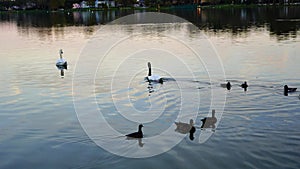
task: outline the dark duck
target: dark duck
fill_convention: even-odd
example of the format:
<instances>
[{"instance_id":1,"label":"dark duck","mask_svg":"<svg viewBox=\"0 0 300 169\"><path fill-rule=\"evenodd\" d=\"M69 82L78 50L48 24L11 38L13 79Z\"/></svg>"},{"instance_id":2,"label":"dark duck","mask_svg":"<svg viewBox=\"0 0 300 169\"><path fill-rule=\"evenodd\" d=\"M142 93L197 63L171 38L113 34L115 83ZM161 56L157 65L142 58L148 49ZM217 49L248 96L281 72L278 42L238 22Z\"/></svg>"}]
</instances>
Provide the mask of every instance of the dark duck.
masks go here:
<instances>
[{"instance_id":1,"label":"dark duck","mask_svg":"<svg viewBox=\"0 0 300 169\"><path fill-rule=\"evenodd\" d=\"M291 88L286 85L284 87L284 95L287 96L288 96L288 93L290 92L294 92L298 89L296 88Z\"/></svg>"},{"instance_id":2,"label":"dark duck","mask_svg":"<svg viewBox=\"0 0 300 169\"><path fill-rule=\"evenodd\" d=\"M135 138L143 138L143 134L142 129L143 125L141 123L138 127L138 131L130 134L125 135L128 137Z\"/></svg>"},{"instance_id":3,"label":"dark duck","mask_svg":"<svg viewBox=\"0 0 300 169\"><path fill-rule=\"evenodd\" d=\"M225 84L221 84L221 87L227 88L227 90L231 90L232 85L231 84L230 82L225 83L227 84L223 83Z\"/></svg>"},{"instance_id":4,"label":"dark duck","mask_svg":"<svg viewBox=\"0 0 300 169\"><path fill-rule=\"evenodd\" d=\"M243 91L247 91L248 85L246 81L242 84L241 83L241 87L245 90Z\"/></svg>"}]
</instances>

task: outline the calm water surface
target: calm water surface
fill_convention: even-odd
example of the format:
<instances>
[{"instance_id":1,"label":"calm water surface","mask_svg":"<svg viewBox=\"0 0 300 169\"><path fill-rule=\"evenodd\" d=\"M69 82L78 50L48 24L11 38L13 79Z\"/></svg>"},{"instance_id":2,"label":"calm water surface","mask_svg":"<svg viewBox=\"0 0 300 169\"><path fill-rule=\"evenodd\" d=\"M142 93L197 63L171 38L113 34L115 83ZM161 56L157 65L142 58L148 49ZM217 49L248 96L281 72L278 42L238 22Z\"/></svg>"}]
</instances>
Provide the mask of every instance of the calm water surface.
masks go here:
<instances>
[{"instance_id":1,"label":"calm water surface","mask_svg":"<svg viewBox=\"0 0 300 169\"><path fill-rule=\"evenodd\" d=\"M0 168L173 168L299 168L300 128L300 107L299 92L290 93L288 97L283 95L283 88L285 84L299 88L300 56L299 7L285 8L239 9L226 11L210 10L176 10L167 12L183 17L200 28L201 34L194 33L187 22L158 24L152 23L135 25L129 24L101 25L135 11L107 13L43 13L39 15L22 13L1 14L0 33L1 40L0 44L1 70L0 79ZM194 106L198 106L195 137L200 135L201 119L208 114L212 87L225 92L227 96L224 113L213 135L206 142L201 144L186 137L177 145L167 152L153 157L137 159L126 158L111 154L98 146L89 138L80 125L73 105L72 79L76 66L78 57L89 40L103 27L109 27L102 34L108 38L117 29L120 34L130 36L127 43L134 46L151 43L172 49L178 53L185 54L184 61L195 77L182 73L186 68L182 67L172 54L157 50L150 56L142 52L123 58L123 54L129 51L124 43L118 46L120 50L112 50L109 56L104 60L95 76L95 90L96 100L107 120L118 132L126 134L136 130L137 123L128 120L121 116L112 101L112 95L125 112L133 107L141 112L147 112L150 103L166 107L157 121L145 122L145 137L156 136L175 123L180 107L180 91L190 95L200 92L200 100L190 100L187 109L194 112ZM185 53L183 48L171 45L177 43L159 34L162 32L170 36L183 36L188 43L198 42L205 35L215 48L222 61L227 79L232 82L232 90L228 91L220 86L224 79L211 79L200 61L191 54ZM171 75L159 69L169 69L169 73L182 74L174 79L170 78L165 84L149 86L144 80L146 70L146 63L150 58L153 63L154 70L166 78ZM60 47L64 50L64 55L70 65L62 78L55 64ZM243 81L247 81L249 85L248 91L244 92L239 86ZM113 76L119 82L116 88L110 89ZM130 99L131 106L126 105L127 95ZM90 93L83 93L83 99L88 98ZM176 136L178 132L169 132L169 136ZM91 107L84 107L87 113L91 111ZM134 140L131 145L138 147L138 143ZM100 43L106 40L95 38ZM127 63L119 65L121 59ZM128 85L128 75L132 79ZM145 148L150 144L145 140ZM158 116L154 110L153 117ZM181 91L177 90L180 83ZM133 68L126 71L126 67ZM101 138L110 138L105 135Z\"/></svg>"}]
</instances>

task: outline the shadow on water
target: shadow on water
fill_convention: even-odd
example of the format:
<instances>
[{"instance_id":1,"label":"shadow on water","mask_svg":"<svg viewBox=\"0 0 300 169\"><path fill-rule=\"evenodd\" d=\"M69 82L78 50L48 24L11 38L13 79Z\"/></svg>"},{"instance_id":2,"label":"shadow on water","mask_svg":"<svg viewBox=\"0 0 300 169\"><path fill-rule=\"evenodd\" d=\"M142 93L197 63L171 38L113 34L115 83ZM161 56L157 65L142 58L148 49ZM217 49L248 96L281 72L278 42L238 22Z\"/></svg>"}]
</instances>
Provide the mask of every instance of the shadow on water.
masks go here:
<instances>
[{"instance_id":1,"label":"shadow on water","mask_svg":"<svg viewBox=\"0 0 300 169\"><path fill-rule=\"evenodd\" d=\"M217 9L213 8L209 9L182 9L162 10L161 12L175 15L183 18L187 20L208 33L216 33L225 31L231 33L233 37L243 33L247 33L253 28L263 28L268 30L270 35L279 40L285 40L296 37L300 27L300 6L292 6L286 7L267 7L245 8L235 8ZM126 10L116 10L112 11L104 11L60 12L36 12L4 13L0 13L0 22L12 22L24 31L24 29L39 28L44 28L74 26L89 26L105 24L124 16L131 14L138 13L144 11ZM36 34L50 33L41 31L38 29L33 29L29 31L35 31ZM85 34L90 34L97 30L88 30ZM191 29L190 33L192 34L193 30Z\"/></svg>"}]
</instances>

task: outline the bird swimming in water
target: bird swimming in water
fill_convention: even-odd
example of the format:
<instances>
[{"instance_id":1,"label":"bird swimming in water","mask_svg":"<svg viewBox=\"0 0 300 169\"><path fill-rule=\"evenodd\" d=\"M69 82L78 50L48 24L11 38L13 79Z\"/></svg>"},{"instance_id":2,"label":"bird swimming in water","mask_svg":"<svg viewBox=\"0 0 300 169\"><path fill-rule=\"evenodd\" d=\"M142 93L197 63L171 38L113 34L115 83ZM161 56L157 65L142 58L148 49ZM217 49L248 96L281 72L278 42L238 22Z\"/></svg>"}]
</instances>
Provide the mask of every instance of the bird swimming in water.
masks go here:
<instances>
[{"instance_id":1,"label":"bird swimming in water","mask_svg":"<svg viewBox=\"0 0 300 169\"><path fill-rule=\"evenodd\" d=\"M143 134L142 129L143 125L141 123L138 127L138 132L136 132L129 134L125 135L128 137L135 138L143 138Z\"/></svg>"},{"instance_id":2,"label":"bird swimming in water","mask_svg":"<svg viewBox=\"0 0 300 169\"><path fill-rule=\"evenodd\" d=\"M289 88L286 84L284 87L284 95L287 96L288 96L288 92L294 92L298 89L296 88Z\"/></svg>"},{"instance_id":3,"label":"bird swimming in water","mask_svg":"<svg viewBox=\"0 0 300 169\"><path fill-rule=\"evenodd\" d=\"M226 90L231 90L232 85L231 84L230 82L225 83L227 84L223 83L222 82L221 87L226 88L228 89Z\"/></svg>"},{"instance_id":4,"label":"bird swimming in water","mask_svg":"<svg viewBox=\"0 0 300 169\"><path fill-rule=\"evenodd\" d=\"M190 132L191 128L193 127L194 123L193 119L190 119L190 123L188 124L189 123L175 122L176 126L176 127L175 131L183 134L188 134L186 133Z\"/></svg>"},{"instance_id":5,"label":"bird swimming in water","mask_svg":"<svg viewBox=\"0 0 300 169\"><path fill-rule=\"evenodd\" d=\"M148 73L147 80L150 82L157 82L163 84L163 79L158 75L152 75L151 63L149 61L148 64Z\"/></svg>"},{"instance_id":6,"label":"bird swimming in water","mask_svg":"<svg viewBox=\"0 0 300 169\"><path fill-rule=\"evenodd\" d=\"M244 91L248 91L247 90L248 85L246 81L242 84L241 83L241 87L244 88Z\"/></svg>"},{"instance_id":7,"label":"bird swimming in water","mask_svg":"<svg viewBox=\"0 0 300 169\"><path fill-rule=\"evenodd\" d=\"M213 108L212 113L212 117L206 117L202 119L201 118L202 124L201 128L215 128L215 123L217 122L217 118L215 116L215 111Z\"/></svg>"},{"instance_id":8,"label":"bird swimming in water","mask_svg":"<svg viewBox=\"0 0 300 169\"><path fill-rule=\"evenodd\" d=\"M63 60L62 53L63 55L63 50L61 49L59 50L60 58L57 60L56 65L58 67L62 67L66 69L67 65L67 62L64 58Z\"/></svg>"},{"instance_id":9,"label":"bird swimming in water","mask_svg":"<svg viewBox=\"0 0 300 169\"><path fill-rule=\"evenodd\" d=\"M229 82L227 82L226 86L227 90L230 90L231 88L231 83Z\"/></svg>"}]
</instances>

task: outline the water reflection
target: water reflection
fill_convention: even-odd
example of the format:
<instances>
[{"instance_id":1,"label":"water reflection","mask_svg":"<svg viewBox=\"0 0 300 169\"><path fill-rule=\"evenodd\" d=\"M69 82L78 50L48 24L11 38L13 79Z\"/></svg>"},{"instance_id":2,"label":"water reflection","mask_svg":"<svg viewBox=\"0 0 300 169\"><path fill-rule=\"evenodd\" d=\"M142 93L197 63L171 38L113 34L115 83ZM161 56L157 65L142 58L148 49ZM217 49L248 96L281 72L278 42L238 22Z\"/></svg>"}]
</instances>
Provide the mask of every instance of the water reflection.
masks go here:
<instances>
[{"instance_id":1,"label":"water reflection","mask_svg":"<svg viewBox=\"0 0 300 169\"><path fill-rule=\"evenodd\" d=\"M67 65L56 65L57 69L60 70L60 74L61 78L64 78L64 74L65 76L64 71L67 70Z\"/></svg>"},{"instance_id":2,"label":"water reflection","mask_svg":"<svg viewBox=\"0 0 300 169\"><path fill-rule=\"evenodd\" d=\"M139 147L142 147L146 144L144 142L143 144L142 138L137 138L127 137L126 140L137 140Z\"/></svg>"},{"instance_id":3,"label":"water reflection","mask_svg":"<svg viewBox=\"0 0 300 169\"><path fill-rule=\"evenodd\" d=\"M213 33L224 32L222 31L230 32L234 36L249 32L253 28L266 28L270 33L270 35L275 37L279 40L284 40L296 37L300 26L300 18L299 20L300 12L299 7L295 6L291 6L289 7L268 7L246 8L208 9L183 9L165 10L160 12L173 14L181 17L191 22L203 30ZM23 30L34 28L45 28L73 26L88 26L105 24L116 19L127 15L144 11L124 10L113 10L111 11L97 11L53 12L38 12L29 13L18 12L14 13L6 12L0 14L0 21L9 22L14 22L17 26ZM42 37L45 34L53 33L51 29L32 29ZM92 32L86 31L87 34L96 31L94 30L89 30ZM191 29L189 33L194 33Z\"/></svg>"}]
</instances>

